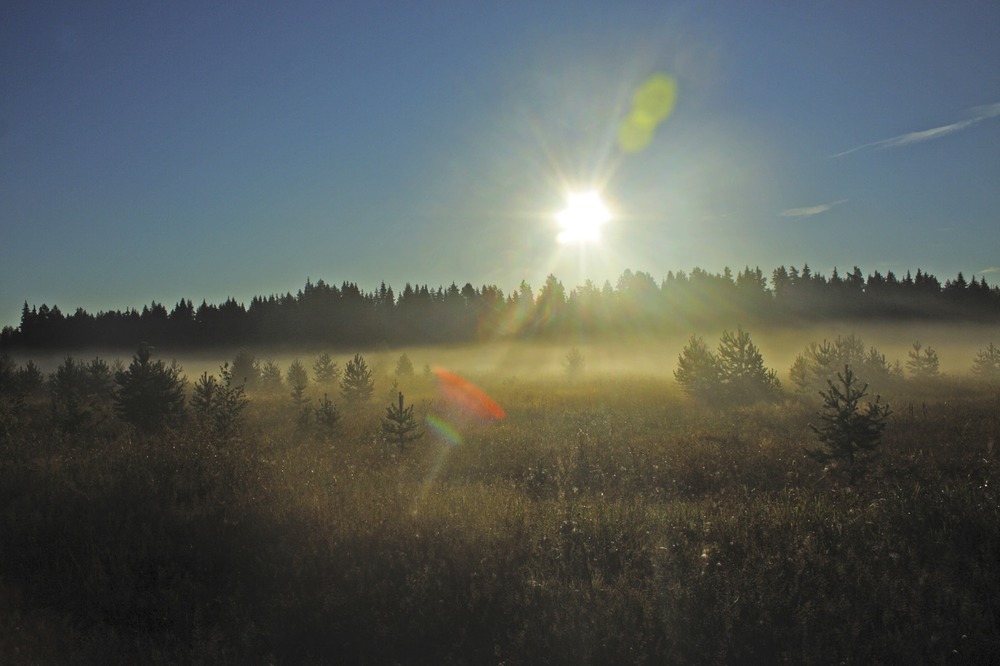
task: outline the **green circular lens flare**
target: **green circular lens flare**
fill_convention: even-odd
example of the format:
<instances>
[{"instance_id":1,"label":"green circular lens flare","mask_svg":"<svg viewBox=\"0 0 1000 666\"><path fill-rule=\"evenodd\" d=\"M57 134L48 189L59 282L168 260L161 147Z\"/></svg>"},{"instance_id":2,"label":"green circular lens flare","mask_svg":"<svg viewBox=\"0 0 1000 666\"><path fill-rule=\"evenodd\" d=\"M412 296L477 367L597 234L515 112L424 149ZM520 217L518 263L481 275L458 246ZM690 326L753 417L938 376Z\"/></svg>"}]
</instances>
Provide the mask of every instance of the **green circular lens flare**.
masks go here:
<instances>
[{"instance_id":1,"label":"green circular lens flare","mask_svg":"<svg viewBox=\"0 0 1000 666\"><path fill-rule=\"evenodd\" d=\"M619 127L618 140L620 149L628 153L641 152L651 141L657 128L672 112L676 103L677 93L676 80L672 77L659 73L653 75L638 88L632 98L632 104L629 115L624 119Z\"/></svg>"}]
</instances>

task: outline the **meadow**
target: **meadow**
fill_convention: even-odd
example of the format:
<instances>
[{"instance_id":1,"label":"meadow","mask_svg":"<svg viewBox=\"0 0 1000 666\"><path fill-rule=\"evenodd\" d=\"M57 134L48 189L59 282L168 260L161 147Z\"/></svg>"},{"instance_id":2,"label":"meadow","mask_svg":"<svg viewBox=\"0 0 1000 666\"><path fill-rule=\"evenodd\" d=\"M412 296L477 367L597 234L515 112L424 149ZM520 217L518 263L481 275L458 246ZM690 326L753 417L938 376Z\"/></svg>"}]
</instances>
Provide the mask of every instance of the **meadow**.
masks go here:
<instances>
[{"instance_id":1,"label":"meadow","mask_svg":"<svg viewBox=\"0 0 1000 666\"><path fill-rule=\"evenodd\" d=\"M778 368L786 385L779 400L738 407L708 407L684 394L671 377L682 341L582 348L587 369L572 379L561 370L567 345L499 345L446 350L409 349L415 373L394 375L398 350L369 350L376 385L372 400L347 410L336 386L310 382L301 403L284 391L253 390L236 433L222 437L188 419L159 433L142 433L119 420L109 405L98 405L88 427L71 433L53 423L50 397L43 391L4 407L0 446L0 661L6 663L193 663L522 664L993 663L1000 652L1000 510L996 460L1000 421L1000 386L964 374L986 333L924 331L942 355L942 377L899 381L882 395L893 407L879 447L854 485L836 465L822 465L810 457L820 396L791 391L785 373L811 332L761 334L767 365ZM504 418L476 416L447 398L430 367L454 368L504 408ZM400 391L414 407L425 436L401 448L384 440L380 421ZM233 357L221 354L180 360L189 382ZM335 428L321 428L310 415L326 394L338 405L341 417ZM309 368L316 354L274 354L283 368L296 356Z\"/></svg>"}]
</instances>

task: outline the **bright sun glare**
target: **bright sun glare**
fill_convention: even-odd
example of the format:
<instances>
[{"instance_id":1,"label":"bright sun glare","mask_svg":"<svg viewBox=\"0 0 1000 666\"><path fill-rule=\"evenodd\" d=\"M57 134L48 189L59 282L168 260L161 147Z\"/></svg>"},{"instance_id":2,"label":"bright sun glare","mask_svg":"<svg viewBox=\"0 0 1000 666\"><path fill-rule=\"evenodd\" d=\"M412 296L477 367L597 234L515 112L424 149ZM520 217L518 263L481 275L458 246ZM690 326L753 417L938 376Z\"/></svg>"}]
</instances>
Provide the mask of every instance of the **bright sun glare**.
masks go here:
<instances>
[{"instance_id":1,"label":"bright sun glare","mask_svg":"<svg viewBox=\"0 0 1000 666\"><path fill-rule=\"evenodd\" d=\"M610 211L596 191L570 193L567 197L567 206L556 218L560 228L558 241L564 244L594 242L598 241L600 236L600 227L611 219Z\"/></svg>"}]
</instances>

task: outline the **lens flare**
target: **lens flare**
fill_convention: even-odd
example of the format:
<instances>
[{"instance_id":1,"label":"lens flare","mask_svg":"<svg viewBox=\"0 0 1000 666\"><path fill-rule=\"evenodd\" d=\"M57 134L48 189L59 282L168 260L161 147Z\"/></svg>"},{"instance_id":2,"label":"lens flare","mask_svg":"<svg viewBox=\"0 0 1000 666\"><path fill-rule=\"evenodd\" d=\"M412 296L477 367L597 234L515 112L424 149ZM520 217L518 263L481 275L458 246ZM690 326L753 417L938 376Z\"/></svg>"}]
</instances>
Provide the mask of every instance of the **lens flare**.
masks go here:
<instances>
[{"instance_id":1,"label":"lens flare","mask_svg":"<svg viewBox=\"0 0 1000 666\"><path fill-rule=\"evenodd\" d=\"M620 124L618 134L618 143L621 150L627 153L634 153L643 150L651 141L658 126L670 115L676 103L677 93L677 84L675 78L658 73L650 77L633 95L630 113Z\"/></svg>"},{"instance_id":2,"label":"lens flare","mask_svg":"<svg viewBox=\"0 0 1000 666\"><path fill-rule=\"evenodd\" d=\"M447 443L454 447L460 446L463 442L461 435L457 429L450 423L439 417L430 414L426 416L425 422L428 428Z\"/></svg>"},{"instance_id":3,"label":"lens flare","mask_svg":"<svg viewBox=\"0 0 1000 666\"><path fill-rule=\"evenodd\" d=\"M487 420L491 419L502 420L506 415L505 410L481 389L459 375L442 368L435 368L433 372L438 379L440 388L446 400L452 405L462 410L466 414Z\"/></svg>"}]
</instances>

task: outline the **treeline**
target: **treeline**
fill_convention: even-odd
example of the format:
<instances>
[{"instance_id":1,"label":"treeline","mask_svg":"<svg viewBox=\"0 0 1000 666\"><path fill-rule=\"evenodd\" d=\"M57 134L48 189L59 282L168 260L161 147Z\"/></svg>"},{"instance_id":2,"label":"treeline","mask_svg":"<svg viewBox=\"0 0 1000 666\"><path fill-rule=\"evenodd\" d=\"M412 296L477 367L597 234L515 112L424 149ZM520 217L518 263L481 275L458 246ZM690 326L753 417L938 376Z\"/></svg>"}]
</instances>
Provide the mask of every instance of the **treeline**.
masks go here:
<instances>
[{"instance_id":1,"label":"treeline","mask_svg":"<svg viewBox=\"0 0 1000 666\"><path fill-rule=\"evenodd\" d=\"M436 287L406 285L398 295L384 283L369 293L346 281L339 286L309 279L299 293L254 297L248 306L231 298L218 305L182 299L171 309L156 301L138 310L89 313L80 308L68 316L56 306L24 304L19 327L6 326L0 335L0 347L68 349L88 347L133 347L141 341L178 348L200 348L227 345L308 345L435 344L509 337L604 337L639 332L649 333L687 331L693 326L762 321L791 323L802 320L1000 320L1000 287L987 285L985 278L966 280L962 273L944 283L920 269L899 279L893 272L865 274L857 267L843 276L836 270L828 277L804 267L778 267L767 277L759 268L711 273L704 270L669 272L659 284L649 273L626 270L613 287L609 281L599 286L590 281L569 290L552 274L536 292L526 281L508 295L495 285Z\"/></svg>"}]
</instances>

